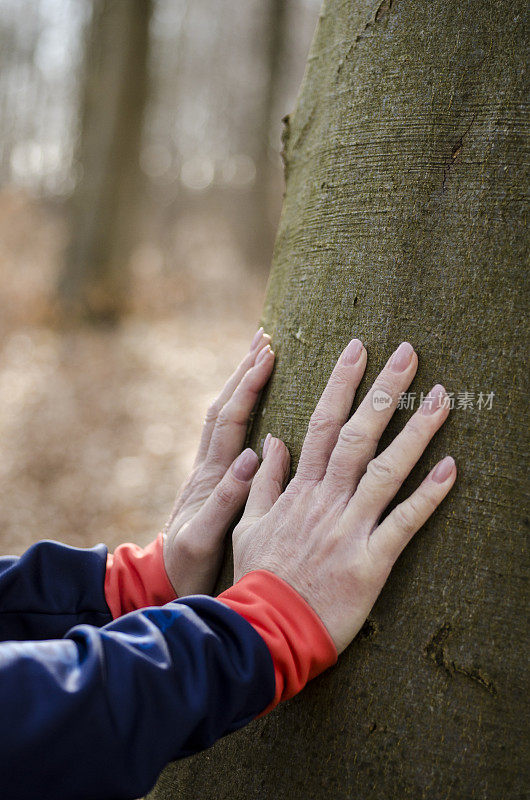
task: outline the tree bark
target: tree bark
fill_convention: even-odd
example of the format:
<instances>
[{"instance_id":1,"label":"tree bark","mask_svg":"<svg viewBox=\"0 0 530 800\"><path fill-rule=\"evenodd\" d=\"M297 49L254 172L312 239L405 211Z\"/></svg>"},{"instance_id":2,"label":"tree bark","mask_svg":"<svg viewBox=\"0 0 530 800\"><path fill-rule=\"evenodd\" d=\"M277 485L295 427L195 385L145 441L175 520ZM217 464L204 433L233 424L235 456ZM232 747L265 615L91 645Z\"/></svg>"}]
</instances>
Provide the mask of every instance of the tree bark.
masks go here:
<instances>
[{"instance_id":1,"label":"tree bark","mask_svg":"<svg viewBox=\"0 0 530 800\"><path fill-rule=\"evenodd\" d=\"M87 37L78 160L81 175L72 200L72 235L60 284L60 292L63 308L72 316L85 316L99 320L116 320L124 310L128 280L128 262L135 240L137 203L139 183L139 156L143 114L147 92L147 66L149 23L152 7L152 0L94 0L93 14Z\"/></svg>"},{"instance_id":2,"label":"tree bark","mask_svg":"<svg viewBox=\"0 0 530 800\"><path fill-rule=\"evenodd\" d=\"M409 339L418 351L420 366L411 390L420 394L440 380L461 405L463 392L474 392L473 408L456 408L396 498L404 499L438 459L451 452L460 468L455 489L400 557L364 628L336 666L289 703L192 759L168 766L151 796L157 800L257 800L262 798L387 800L395 798L516 800L525 796L528 758L525 729L529 714L524 639L528 621L525 613L527 460L525 450L528 421L524 266L526 257L525 202L526 95L522 0L383 0L326 0L322 10L299 100L285 131L286 193L263 317L277 353L275 372L256 414L249 441L258 447L269 430L286 441L296 461L311 412L341 349L352 336L360 336L368 347L369 363L360 397L400 340ZM412 411L398 410L381 444L385 446L403 426ZM481 394L494 393L492 408L479 408ZM232 577L227 563L219 589Z\"/></svg>"}]
</instances>

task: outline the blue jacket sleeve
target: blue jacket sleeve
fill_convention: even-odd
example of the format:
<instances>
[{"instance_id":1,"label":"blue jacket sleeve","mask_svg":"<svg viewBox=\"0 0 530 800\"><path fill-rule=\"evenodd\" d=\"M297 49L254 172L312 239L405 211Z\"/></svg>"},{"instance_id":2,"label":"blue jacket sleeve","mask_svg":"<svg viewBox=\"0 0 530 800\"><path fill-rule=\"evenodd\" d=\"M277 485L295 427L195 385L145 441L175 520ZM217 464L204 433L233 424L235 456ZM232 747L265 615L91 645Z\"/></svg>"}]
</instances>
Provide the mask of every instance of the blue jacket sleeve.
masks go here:
<instances>
[{"instance_id":1,"label":"blue jacket sleeve","mask_svg":"<svg viewBox=\"0 0 530 800\"><path fill-rule=\"evenodd\" d=\"M205 596L194 596L127 614L101 628L83 624L72 628L62 640L15 642L0 643L0 782L2 798L62 800L136 798L148 792L166 762L209 747L217 738L246 724L271 703L276 683L271 655L263 639L243 617L219 601Z\"/></svg>"},{"instance_id":2,"label":"blue jacket sleeve","mask_svg":"<svg viewBox=\"0 0 530 800\"><path fill-rule=\"evenodd\" d=\"M112 617L105 599L104 589L107 549L103 544L85 549L72 547L56 542L44 540L32 546L20 557L8 556L0 558L0 641L11 640L34 640L60 638L74 625L85 623L99 627L111 621Z\"/></svg>"}]
</instances>

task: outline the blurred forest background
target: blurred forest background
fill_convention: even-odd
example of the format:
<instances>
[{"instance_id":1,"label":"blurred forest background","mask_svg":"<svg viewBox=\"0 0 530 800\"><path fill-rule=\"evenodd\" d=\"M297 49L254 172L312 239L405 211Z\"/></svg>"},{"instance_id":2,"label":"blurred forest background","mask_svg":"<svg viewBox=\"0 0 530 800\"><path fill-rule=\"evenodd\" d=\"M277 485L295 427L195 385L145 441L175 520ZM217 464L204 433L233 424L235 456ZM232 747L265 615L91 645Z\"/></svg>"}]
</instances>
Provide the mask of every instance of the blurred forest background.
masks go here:
<instances>
[{"instance_id":1,"label":"blurred forest background","mask_svg":"<svg viewBox=\"0 0 530 800\"><path fill-rule=\"evenodd\" d=\"M52 537L81 547L103 541L112 548L124 540L147 544L166 521L178 486L191 467L205 409L247 348L258 323L283 191L280 151L281 119L294 106L321 0L93 0L0 0L0 552L20 553L35 540Z\"/></svg>"}]
</instances>

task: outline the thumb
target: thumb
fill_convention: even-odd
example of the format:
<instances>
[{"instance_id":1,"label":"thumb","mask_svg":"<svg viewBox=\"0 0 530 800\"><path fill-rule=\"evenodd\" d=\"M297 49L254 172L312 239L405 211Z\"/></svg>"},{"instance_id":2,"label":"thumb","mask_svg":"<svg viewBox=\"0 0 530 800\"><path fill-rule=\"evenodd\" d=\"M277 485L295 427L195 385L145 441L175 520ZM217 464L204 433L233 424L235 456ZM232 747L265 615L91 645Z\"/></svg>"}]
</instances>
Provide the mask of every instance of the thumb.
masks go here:
<instances>
[{"instance_id":1,"label":"thumb","mask_svg":"<svg viewBox=\"0 0 530 800\"><path fill-rule=\"evenodd\" d=\"M253 481L242 521L243 525L253 519L262 517L270 510L282 493L289 474L290 456L288 449L280 439L272 437L268 434L263 447L264 460Z\"/></svg>"},{"instance_id":2,"label":"thumb","mask_svg":"<svg viewBox=\"0 0 530 800\"><path fill-rule=\"evenodd\" d=\"M223 536L236 515L244 504L248 496L252 480L259 466L259 459L255 452L248 447L234 461L201 508L194 517L192 523L198 539L205 537L207 545Z\"/></svg>"}]
</instances>

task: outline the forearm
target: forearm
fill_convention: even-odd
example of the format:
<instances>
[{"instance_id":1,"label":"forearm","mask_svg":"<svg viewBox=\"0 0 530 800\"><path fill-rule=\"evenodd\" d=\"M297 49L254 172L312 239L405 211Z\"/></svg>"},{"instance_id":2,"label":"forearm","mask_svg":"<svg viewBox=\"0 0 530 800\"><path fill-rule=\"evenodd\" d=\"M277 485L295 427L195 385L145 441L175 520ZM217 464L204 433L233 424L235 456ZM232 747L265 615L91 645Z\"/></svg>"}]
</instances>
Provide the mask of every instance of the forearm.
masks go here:
<instances>
[{"instance_id":1,"label":"forearm","mask_svg":"<svg viewBox=\"0 0 530 800\"><path fill-rule=\"evenodd\" d=\"M112 617L105 599L104 587L107 553L107 549L103 544L87 549L71 547L52 541L42 541L30 547L21 557L0 557L0 641L13 640L35 640L60 638L75 624L87 624L101 626L111 621Z\"/></svg>"},{"instance_id":2,"label":"forearm","mask_svg":"<svg viewBox=\"0 0 530 800\"><path fill-rule=\"evenodd\" d=\"M71 630L65 639L46 642L6 642L0 645L0 761L4 796L23 798L81 798L138 797L151 787L161 769L170 760L203 749L222 735L241 726L260 713L274 695L274 675L271 658L263 640L243 618L216 600L200 596L128 614L100 629L82 625Z\"/></svg>"},{"instance_id":3,"label":"forearm","mask_svg":"<svg viewBox=\"0 0 530 800\"><path fill-rule=\"evenodd\" d=\"M0 641L13 640L35 640L60 638L75 625L88 624L99 627L129 611L153 605L162 605L176 597L165 571L162 550L162 536L144 548L131 544L123 544L113 553L108 553L104 544L90 548L77 548L51 541L42 541L32 546L20 557L0 557Z\"/></svg>"},{"instance_id":4,"label":"forearm","mask_svg":"<svg viewBox=\"0 0 530 800\"><path fill-rule=\"evenodd\" d=\"M61 641L0 644L0 757L7 795L33 799L38 784L40 798L76 798L137 797L150 789L162 767L169 761L208 747L218 738L237 729L302 688L305 683L336 660L336 650L317 616L294 590L270 573L251 573L217 599L200 596L184 598L161 607L132 612L98 630L89 626L76 627Z\"/></svg>"}]
</instances>

